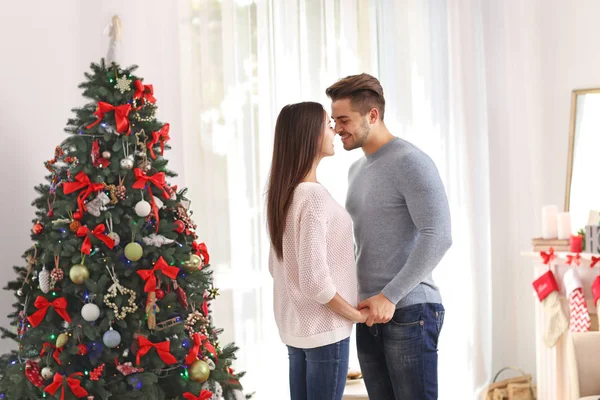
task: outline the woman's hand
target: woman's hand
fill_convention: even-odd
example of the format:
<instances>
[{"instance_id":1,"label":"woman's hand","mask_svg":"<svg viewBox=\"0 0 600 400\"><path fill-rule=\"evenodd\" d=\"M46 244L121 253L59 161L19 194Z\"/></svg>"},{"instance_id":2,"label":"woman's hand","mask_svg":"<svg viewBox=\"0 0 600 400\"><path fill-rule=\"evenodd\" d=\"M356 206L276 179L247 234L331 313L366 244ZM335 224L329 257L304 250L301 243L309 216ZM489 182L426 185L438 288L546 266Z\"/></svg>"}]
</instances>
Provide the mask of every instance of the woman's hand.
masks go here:
<instances>
[{"instance_id":1,"label":"woman's hand","mask_svg":"<svg viewBox=\"0 0 600 400\"><path fill-rule=\"evenodd\" d=\"M367 320L370 314L370 309L368 308L363 308L359 310L357 310L359 314L358 315L358 319L354 322L361 323L366 323Z\"/></svg>"}]
</instances>

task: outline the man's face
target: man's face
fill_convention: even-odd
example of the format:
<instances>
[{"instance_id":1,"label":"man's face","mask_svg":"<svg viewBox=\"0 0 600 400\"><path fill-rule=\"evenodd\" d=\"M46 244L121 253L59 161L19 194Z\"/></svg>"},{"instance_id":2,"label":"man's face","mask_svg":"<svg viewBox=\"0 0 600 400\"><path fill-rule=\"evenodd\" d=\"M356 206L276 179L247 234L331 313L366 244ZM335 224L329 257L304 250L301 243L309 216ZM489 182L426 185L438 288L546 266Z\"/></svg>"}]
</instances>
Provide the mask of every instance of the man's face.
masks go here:
<instances>
[{"instance_id":1,"label":"man's face","mask_svg":"<svg viewBox=\"0 0 600 400\"><path fill-rule=\"evenodd\" d=\"M367 116L361 116L360 113L352 109L350 99L340 99L332 102L332 118L335 123L335 132L340 135L345 150L352 150L362 147L366 140L370 131L370 127Z\"/></svg>"}]
</instances>

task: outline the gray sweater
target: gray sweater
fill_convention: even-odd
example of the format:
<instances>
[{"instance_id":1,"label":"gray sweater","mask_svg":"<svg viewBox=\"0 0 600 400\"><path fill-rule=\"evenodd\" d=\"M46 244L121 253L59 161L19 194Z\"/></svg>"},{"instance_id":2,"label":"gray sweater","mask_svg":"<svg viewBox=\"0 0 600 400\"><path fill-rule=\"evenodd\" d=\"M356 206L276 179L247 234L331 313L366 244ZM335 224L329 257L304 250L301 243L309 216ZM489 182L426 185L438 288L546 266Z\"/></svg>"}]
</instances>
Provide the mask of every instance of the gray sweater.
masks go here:
<instances>
[{"instance_id":1,"label":"gray sweater","mask_svg":"<svg viewBox=\"0 0 600 400\"><path fill-rule=\"evenodd\" d=\"M374 153L361 158L352 165L349 172L349 186L346 207L353 221L360 300L382 293L399 308L421 303L441 303L441 296L432 278L432 272L451 245L451 228L449 207L444 187L436 167L430 157L410 143L399 138L395 138Z\"/></svg>"}]
</instances>

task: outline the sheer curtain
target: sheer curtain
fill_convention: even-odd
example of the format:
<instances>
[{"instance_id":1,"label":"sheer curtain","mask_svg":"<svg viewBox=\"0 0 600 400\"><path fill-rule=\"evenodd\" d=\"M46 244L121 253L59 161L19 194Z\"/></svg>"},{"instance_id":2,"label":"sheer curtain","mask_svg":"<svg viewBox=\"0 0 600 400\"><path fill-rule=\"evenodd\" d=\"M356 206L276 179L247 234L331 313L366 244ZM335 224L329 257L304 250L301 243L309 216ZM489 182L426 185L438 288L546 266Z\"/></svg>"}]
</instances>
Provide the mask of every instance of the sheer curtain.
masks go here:
<instances>
[{"instance_id":1,"label":"sheer curtain","mask_svg":"<svg viewBox=\"0 0 600 400\"><path fill-rule=\"evenodd\" d=\"M318 101L330 108L323 90L340 77L361 72L371 73L381 79L387 97L386 122L393 133L414 142L434 158L446 185L453 214L454 246L435 274L448 310L440 345L440 399L473 398L476 389L489 377L491 327L490 316L489 202L485 105L478 4L471 0L452 7L441 0L300 0L291 3L269 0L190 0L182 9L182 75L186 180L201 238L208 244L221 297L213 305L215 323L226 329L222 341L235 341L241 348L236 367L249 373L243 383L261 399L287 398L287 353L278 336L272 314L272 288L266 260L268 245L263 207L265 186L271 156L273 129L277 114L284 104L307 100ZM336 156L323 162L318 177L340 203L345 203L347 168L362 152L345 152L336 140ZM357 365L354 344L351 364Z\"/></svg>"}]
</instances>

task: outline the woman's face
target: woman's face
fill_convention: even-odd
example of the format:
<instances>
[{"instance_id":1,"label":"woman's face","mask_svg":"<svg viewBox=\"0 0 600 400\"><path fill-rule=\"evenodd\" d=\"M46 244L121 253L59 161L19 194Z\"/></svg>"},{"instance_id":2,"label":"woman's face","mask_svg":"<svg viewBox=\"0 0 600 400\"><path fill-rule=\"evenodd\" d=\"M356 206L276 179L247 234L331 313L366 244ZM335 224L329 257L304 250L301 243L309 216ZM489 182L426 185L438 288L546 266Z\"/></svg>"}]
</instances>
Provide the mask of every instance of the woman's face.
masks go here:
<instances>
[{"instance_id":1,"label":"woman's face","mask_svg":"<svg viewBox=\"0 0 600 400\"><path fill-rule=\"evenodd\" d=\"M333 156L335 152L334 147L333 141L334 143L335 132L332 126L331 120L327 112L324 112L324 120L322 136L321 145L321 157Z\"/></svg>"}]
</instances>

